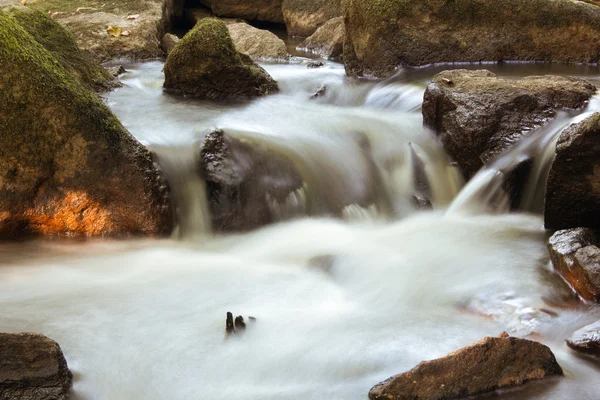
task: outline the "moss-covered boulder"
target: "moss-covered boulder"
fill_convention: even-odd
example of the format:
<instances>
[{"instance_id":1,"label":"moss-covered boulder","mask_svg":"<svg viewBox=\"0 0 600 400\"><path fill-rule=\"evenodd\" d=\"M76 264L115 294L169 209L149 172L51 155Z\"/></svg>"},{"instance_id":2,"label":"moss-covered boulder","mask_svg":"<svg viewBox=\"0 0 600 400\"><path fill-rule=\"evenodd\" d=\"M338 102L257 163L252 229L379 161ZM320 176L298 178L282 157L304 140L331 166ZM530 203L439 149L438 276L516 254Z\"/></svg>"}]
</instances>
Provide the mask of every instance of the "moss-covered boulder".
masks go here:
<instances>
[{"instance_id":1,"label":"moss-covered boulder","mask_svg":"<svg viewBox=\"0 0 600 400\"><path fill-rule=\"evenodd\" d=\"M47 15L43 13L24 6L10 6L3 9L8 13L40 44L56 58L61 65L78 77L83 84L95 90L106 90L115 87L117 82L112 75L88 55L81 51L71 33Z\"/></svg>"},{"instance_id":2,"label":"moss-covered boulder","mask_svg":"<svg viewBox=\"0 0 600 400\"><path fill-rule=\"evenodd\" d=\"M215 18L209 18L200 21L176 46L169 55L164 68L165 74L164 88L170 91L195 97L213 100L249 99L274 93L278 91L277 83L271 78L265 70L253 62L250 57L237 51L225 23Z\"/></svg>"},{"instance_id":3,"label":"moss-covered boulder","mask_svg":"<svg viewBox=\"0 0 600 400\"><path fill-rule=\"evenodd\" d=\"M594 63L600 60L600 7L580 1L564 0L508 0L498 1L476 0L345 0L346 36L344 54L344 60L348 75L384 77L391 75L399 65L418 66L441 62L468 62L517 60L555 62L575 62Z\"/></svg>"},{"instance_id":4,"label":"moss-covered boulder","mask_svg":"<svg viewBox=\"0 0 600 400\"><path fill-rule=\"evenodd\" d=\"M282 0L201 0L201 2L212 10L215 15L220 17L243 18L241 19L278 23L284 23L282 11Z\"/></svg>"},{"instance_id":5,"label":"moss-covered boulder","mask_svg":"<svg viewBox=\"0 0 600 400\"><path fill-rule=\"evenodd\" d=\"M172 220L166 185L147 150L131 136L104 104L83 85L9 15L0 10L0 116L0 237L11 238L29 234L94 235L155 235L171 232Z\"/></svg>"},{"instance_id":6,"label":"moss-covered boulder","mask_svg":"<svg viewBox=\"0 0 600 400\"><path fill-rule=\"evenodd\" d=\"M292 36L303 37L307 37L311 35L320 27L333 18L341 16L342 12L341 7L341 0L283 0L283 13L288 33Z\"/></svg>"}]
</instances>

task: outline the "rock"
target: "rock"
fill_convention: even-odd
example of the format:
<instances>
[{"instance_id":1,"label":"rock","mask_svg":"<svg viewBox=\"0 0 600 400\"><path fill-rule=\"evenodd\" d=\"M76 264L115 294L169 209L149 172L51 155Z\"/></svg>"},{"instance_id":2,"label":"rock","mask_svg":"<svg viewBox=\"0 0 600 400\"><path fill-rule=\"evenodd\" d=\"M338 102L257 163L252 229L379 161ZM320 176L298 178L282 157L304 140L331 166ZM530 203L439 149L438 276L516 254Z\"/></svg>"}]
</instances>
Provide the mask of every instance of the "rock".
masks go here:
<instances>
[{"instance_id":1,"label":"rock","mask_svg":"<svg viewBox=\"0 0 600 400\"><path fill-rule=\"evenodd\" d=\"M587 227L600 230L600 113L596 113L587 119L564 130L558 139L555 157L551 167L547 182L545 198L545 226L549 229L561 229L577 227Z\"/></svg>"},{"instance_id":2,"label":"rock","mask_svg":"<svg viewBox=\"0 0 600 400\"><path fill-rule=\"evenodd\" d=\"M49 399L62 400L67 399L72 385L72 375L68 368L67 363L60 347L56 342L40 334L32 333L24 333L14 334L0 333L0 397L4 400L38 400Z\"/></svg>"},{"instance_id":3,"label":"rock","mask_svg":"<svg viewBox=\"0 0 600 400\"><path fill-rule=\"evenodd\" d=\"M308 67L306 68L319 68L324 66L325 64L321 61L310 61L312 62L308 62L306 66Z\"/></svg>"},{"instance_id":4,"label":"rock","mask_svg":"<svg viewBox=\"0 0 600 400\"><path fill-rule=\"evenodd\" d=\"M278 91L277 83L260 67L253 62L250 57L237 51L226 26L223 22L213 18L209 18L201 21L179 42L169 55L164 68L165 76L164 89L195 97L214 100L249 99L274 93Z\"/></svg>"},{"instance_id":5,"label":"rock","mask_svg":"<svg viewBox=\"0 0 600 400\"><path fill-rule=\"evenodd\" d=\"M575 332L566 342L569 347L579 352L593 355L600 356L600 320L590 325L584 327Z\"/></svg>"},{"instance_id":6,"label":"rock","mask_svg":"<svg viewBox=\"0 0 600 400\"><path fill-rule=\"evenodd\" d=\"M100 99L85 87L9 15L0 11L0 133L3 144L0 148L0 237L13 239L28 234L93 235L153 235L170 233L172 226L172 217L168 189L149 152L130 135Z\"/></svg>"},{"instance_id":7,"label":"rock","mask_svg":"<svg viewBox=\"0 0 600 400\"><path fill-rule=\"evenodd\" d=\"M564 374L550 349L543 344L523 339L515 338L504 334L500 337L488 337L439 359L423 362L408 372L394 376L372 388L369 394L370 400L408 399L431 400L442 400L459 399L491 392L500 389L521 385L527 382Z\"/></svg>"},{"instance_id":8,"label":"rock","mask_svg":"<svg viewBox=\"0 0 600 400\"><path fill-rule=\"evenodd\" d=\"M127 72L125 68L121 65L116 65L118 66L107 67L107 70L112 77L116 79L117 78L121 75Z\"/></svg>"},{"instance_id":9,"label":"rock","mask_svg":"<svg viewBox=\"0 0 600 400\"><path fill-rule=\"evenodd\" d=\"M290 194L301 188L303 184L302 180L292 161L284 155L263 147L259 144L244 141L231 136L220 130L214 130L206 136L201 151L200 169L203 177L206 179L209 204L211 210L213 229L218 232L229 231L245 231L260 227L275 221L275 216L271 209L272 203L283 204Z\"/></svg>"},{"instance_id":10,"label":"rock","mask_svg":"<svg viewBox=\"0 0 600 400\"><path fill-rule=\"evenodd\" d=\"M282 0L200 0L203 4L212 9L213 13L217 16L222 17L242 18L248 20L252 20L276 23L282 24L284 21L282 10Z\"/></svg>"},{"instance_id":11,"label":"rock","mask_svg":"<svg viewBox=\"0 0 600 400\"><path fill-rule=\"evenodd\" d=\"M161 47L162 49L167 55L171 53L171 52L180 40L176 35L168 33L166 33L163 37L161 43Z\"/></svg>"},{"instance_id":12,"label":"rock","mask_svg":"<svg viewBox=\"0 0 600 400\"><path fill-rule=\"evenodd\" d=\"M320 27L298 47L298 48L326 57L340 57L343 52L343 46L345 34L344 23L343 17L337 17L330 20Z\"/></svg>"},{"instance_id":13,"label":"rock","mask_svg":"<svg viewBox=\"0 0 600 400\"><path fill-rule=\"evenodd\" d=\"M283 15L289 36L307 37L313 34L320 27L332 19L342 15L341 4L341 0L283 0L282 6L283 8Z\"/></svg>"},{"instance_id":14,"label":"rock","mask_svg":"<svg viewBox=\"0 0 600 400\"><path fill-rule=\"evenodd\" d=\"M550 253L550 257L555 268L561 275L575 290L585 300L600 302L600 250L596 245L596 238L592 230L585 228L576 228L558 231L549 238L548 247Z\"/></svg>"},{"instance_id":15,"label":"rock","mask_svg":"<svg viewBox=\"0 0 600 400\"><path fill-rule=\"evenodd\" d=\"M286 60L290 58L285 42L268 30L258 29L245 23L235 23L228 26L229 32L237 50L249 56L255 60L273 59L278 60Z\"/></svg>"},{"instance_id":16,"label":"rock","mask_svg":"<svg viewBox=\"0 0 600 400\"><path fill-rule=\"evenodd\" d=\"M246 323L244 322L244 318L241 316L237 316L235 319L235 327L236 333L242 333L245 331L246 327Z\"/></svg>"},{"instance_id":17,"label":"rock","mask_svg":"<svg viewBox=\"0 0 600 400\"><path fill-rule=\"evenodd\" d=\"M327 93L327 85L323 84L325 85L321 85L317 91L309 98L314 99L325 96Z\"/></svg>"},{"instance_id":18,"label":"rock","mask_svg":"<svg viewBox=\"0 0 600 400\"><path fill-rule=\"evenodd\" d=\"M440 137L445 149L457 162L467 177L471 177L486 163L524 137L530 131L556 115L557 110L566 108L573 109L583 107L596 89L591 83L578 78L551 76L533 76L515 80L503 79L486 70L453 70L442 72L434 76L425 93L422 110L425 124L435 130Z\"/></svg>"},{"instance_id":19,"label":"rock","mask_svg":"<svg viewBox=\"0 0 600 400\"><path fill-rule=\"evenodd\" d=\"M21 27L27 31L37 42L52 54L61 65L75 75L83 84L96 91L108 90L118 86L117 81L98 63L79 49L74 38L66 29L43 13L24 6L8 6L3 10L11 15Z\"/></svg>"},{"instance_id":20,"label":"rock","mask_svg":"<svg viewBox=\"0 0 600 400\"><path fill-rule=\"evenodd\" d=\"M570 0L523 0L487 1L457 0L450 2L443 0L418 1L412 0L383 1L379 0L346 0L345 7L346 35L344 57L347 74L353 76L373 76L381 78L391 76L399 65L418 66L446 62L508 61L513 60L578 63L595 63L599 61L600 49L600 8L592 5Z\"/></svg>"}]
</instances>

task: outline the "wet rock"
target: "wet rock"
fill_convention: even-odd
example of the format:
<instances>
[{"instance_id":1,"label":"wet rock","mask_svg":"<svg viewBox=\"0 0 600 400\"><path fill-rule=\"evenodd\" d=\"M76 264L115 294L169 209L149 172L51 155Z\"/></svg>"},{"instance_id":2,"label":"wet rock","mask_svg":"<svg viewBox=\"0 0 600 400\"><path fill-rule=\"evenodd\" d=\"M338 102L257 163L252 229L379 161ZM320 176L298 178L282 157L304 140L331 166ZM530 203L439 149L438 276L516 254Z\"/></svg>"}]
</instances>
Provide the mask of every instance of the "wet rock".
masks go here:
<instances>
[{"instance_id":1,"label":"wet rock","mask_svg":"<svg viewBox=\"0 0 600 400\"><path fill-rule=\"evenodd\" d=\"M445 357L430 361L423 362L410 371L393 377L373 387L368 395L371 400L407 399L434 400L458 399L488 393L500 389L521 385L528 382L562 374L562 370L550 349L543 344L513 337L504 334L499 337L487 337L469 346L452 353Z\"/></svg>"},{"instance_id":2,"label":"wet rock","mask_svg":"<svg viewBox=\"0 0 600 400\"><path fill-rule=\"evenodd\" d=\"M276 216L272 209L273 204L284 204L288 197L303 186L302 179L291 160L283 154L262 146L258 143L254 143L236 138L220 130L214 130L206 136L201 150L200 169L202 176L206 179L209 205L211 210L213 229L220 232L227 231L246 231L266 225L276 220Z\"/></svg>"},{"instance_id":3,"label":"wet rock","mask_svg":"<svg viewBox=\"0 0 600 400\"><path fill-rule=\"evenodd\" d=\"M213 18L209 18L201 21L179 42L169 55L164 68L165 76L164 89L195 97L212 100L245 100L274 93L278 91L277 83L268 75L266 71L252 61L250 57L237 51L232 40L226 25L221 21Z\"/></svg>"},{"instance_id":4,"label":"wet rock","mask_svg":"<svg viewBox=\"0 0 600 400\"><path fill-rule=\"evenodd\" d=\"M125 68L121 65L117 65L119 66L107 67L107 71L115 78L117 78L121 75L127 72Z\"/></svg>"},{"instance_id":5,"label":"wet rock","mask_svg":"<svg viewBox=\"0 0 600 400\"><path fill-rule=\"evenodd\" d=\"M450 2L444 0L422 1L403 0L393 1L367 0L346 0L345 5L346 35L344 53L344 60L348 76L375 76L381 78L391 76L399 65L418 66L444 62L470 62L519 60L528 61L597 63L600 55L600 8L585 3L568 0L523 0L487 1L457 0Z\"/></svg>"},{"instance_id":6,"label":"wet rock","mask_svg":"<svg viewBox=\"0 0 600 400\"><path fill-rule=\"evenodd\" d=\"M557 110L579 108L585 105L596 89L590 82L577 78L550 76L533 76L515 80L503 79L486 70L455 70L442 72L434 76L424 95L423 109L424 124L432 128L440 137L446 151L456 160L467 177L471 177L487 162L523 138L531 130L556 115Z\"/></svg>"},{"instance_id":7,"label":"wet rock","mask_svg":"<svg viewBox=\"0 0 600 400\"><path fill-rule=\"evenodd\" d=\"M247 327L243 316L237 316L234 321L233 315L231 312L227 312L226 319L226 336L237 335L243 335ZM249 320L253 325L256 321L256 318L251 316L250 315Z\"/></svg>"},{"instance_id":8,"label":"wet rock","mask_svg":"<svg viewBox=\"0 0 600 400\"><path fill-rule=\"evenodd\" d=\"M587 227L600 230L600 113L596 113L587 119L564 130L558 139L555 157L551 167L547 182L545 200L545 226L549 229L561 229L577 227Z\"/></svg>"},{"instance_id":9,"label":"wet rock","mask_svg":"<svg viewBox=\"0 0 600 400\"><path fill-rule=\"evenodd\" d=\"M421 194L416 194L411 196L411 200L414 207L418 210L432 210L433 208L431 201L428 198Z\"/></svg>"},{"instance_id":10,"label":"wet rock","mask_svg":"<svg viewBox=\"0 0 600 400\"><path fill-rule=\"evenodd\" d=\"M308 62L306 66L308 67L306 68L319 68L324 66L325 64L321 61L310 61L312 62Z\"/></svg>"},{"instance_id":11,"label":"wet rock","mask_svg":"<svg viewBox=\"0 0 600 400\"><path fill-rule=\"evenodd\" d=\"M62 400L68 398L68 393L72 385L72 375L68 368L67 363L59 345L54 341L40 334L30 333L8 334L0 332L0 397L4 400L44 400L49 399Z\"/></svg>"},{"instance_id":12,"label":"wet rock","mask_svg":"<svg viewBox=\"0 0 600 400\"><path fill-rule=\"evenodd\" d=\"M326 85L322 85L311 97L313 99L325 96L327 92L327 87Z\"/></svg>"},{"instance_id":13,"label":"wet rock","mask_svg":"<svg viewBox=\"0 0 600 400\"><path fill-rule=\"evenodd\" d=\"M228 26L229 32L237 50L249 56L255 60L263 60L267 59L282 60L286 60L290 58L285 42L268 30L258 29L245 23L235 23Z\"/></svg>"},{"instance_id":14,"label":"wet rock","mask_svg":"<svg viewBox=\"0 0 600 400\"><path fill-rule=\"evenodd\" d=\"M233 315L231 312L227 312L226 317L226 334L233 334L235 333L235 329Z\"/></svg>"},{"instance_id":15,"label":"wet rock","mask_svg":"<svg viewBox=\"0 0 600 400\"><path fill-rule=\"evenodd\" d=\"M168 189L149 152L131 136L99 98L85 87L9 15L0 11L0 80L0 136L3 144L0 148L0 237L13 239L27 234L94 235L153 235L170 233L172 220Z\"/></svg>"},{"instance_id":16,"label":"wet rock","mask_svg":"<svg viewBox=\"0 0 600 400\"><path fill-rule=\"evenodd\" d=\"M283 0L282 6L283 10L283 15L287 29L289 35L299 37L307 37L313 34L320 27L332 19L342 15L341 6L341 0Z\"/></svg>"},{"instance_id":17,"label":"wet rock","mask_svg":"<svg viewBox=\"0 0 600 400\"><path fill-rule=\"evenodd\" d=\"M343 17L338 17L330 20L320 27L299 46L299 48L325 57L340 57L343 52L343 46L345 34L344 23Z\"/></svg>"},{"instance_id":18,"label":"wet rock","mask_svg":"<svg viewBox=\"0 0 600 400\"><path fill-rule=\"evenodd\" d=\"M242 19L277 23L283 23L284 21L282 10L282 0L201 0L202 3L211 9L216 16L223 17L244 18Z\"/></svg>"},{"instance_id":19,"label":"wet rock","mask_svg":"<svg viewBox=\"0 0 600 400\"><path fill-rule=\"evenodd\" d=\"M244 332L246 328L246 324L243 317L241 316L237 316L235 319L235 329L237 334L242 333Z\"/></svg>"},{"instance_id":20,"label":"wet rock","mask_svg":"<svg viewBox=\"0 0 600 400\"><path fill-rule=\"evenodd\" d=\"M170 54L180 40L176 35L168 33L166 33L163 37L161 43L161 47L162 49L167 55Z\"/></svg>"},{"instance_id":21,"label":"wet rock","mask_svg":"<svg viewBox=\"0 0 600 400\"><path fill-rule=\"evenodd\" d=\"M596 237L592 230L585 228L576 228L574 229L562 230L557 232L551 236L548 242L548 247L552 262L555 268L584 300L600 302L600 250L596 245Z\"/></svg>"},{"instance_id":22,"label":"wet rock","mask_svg":"<svg viewBox=\"0 0 600 400\"><path fill-rule=\"evenodd\" d=\"M596 356L600 356L600 320L576 331L566 342L569 347L579 352Z\"/></svg>"}]
</instances>

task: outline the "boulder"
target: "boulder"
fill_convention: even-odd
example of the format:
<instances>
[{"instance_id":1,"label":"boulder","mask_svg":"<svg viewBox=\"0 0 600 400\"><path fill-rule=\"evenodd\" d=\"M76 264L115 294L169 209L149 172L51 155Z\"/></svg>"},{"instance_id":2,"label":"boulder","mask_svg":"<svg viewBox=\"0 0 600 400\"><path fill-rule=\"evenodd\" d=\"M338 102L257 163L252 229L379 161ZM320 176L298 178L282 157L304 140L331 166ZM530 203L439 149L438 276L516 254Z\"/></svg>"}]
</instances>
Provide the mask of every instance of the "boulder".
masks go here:
<instances>
[{"instance_id":1,"label":"boulder","mask_svg":"<svg viewBox=\"0 0 600 400\"><path fill-rule=\"evenodd\" d=\"M63 67L75 75L85 85L94 90L100 91L111 89L118 85L117 81L98 63L89 56L81 51L71 33L44 13L20 5L7 7L3 10L12 16L22 28L26 30L34 39L54 56Z\"/></svg>"},{"instance_id":2,"label":"boulder","mask_svg":"<svg viewBox=\"0 0 600 400\"><path fill-rule=\"evenodd\" d=\"M0 333L0 397L4 400L44 400L48 399L59 400L66 400L72 385L72 374L69 370L64 356L59 345L54 341L40 334L32 333L24 333L14 334Z\"/></svg>"},{"instance_id":3,"label":"boulder","mask_svg":"<svg viewBox=\"0 0 600 400\"><path fill-rule=\"evenodd\" d=\"M558 231L552 235L548 242L548 247L551 260L555 268L584 300L600 302L600 250L596 245L596 237L592 230L585 228L577 228Z\"/></svg>"},{"instance_id":4,"label":"boulder","mask_svg":"<svg viewBox=\"0 0 600 400\"><path fill-rule=\"evenodd\" d=\"M556 115L557 110L581 108L585 105L596 89L591 83L579 78L552 76L530 76L518 80L500 78L488 70L453 70L442 72L434 76L425 93L422 110L425 124L439 135L445 149L457 162L467 177L474 175L485 163L517 142L533 129Z\"/></svg>"},{"instance_id":5,"label":"boulder","mask_svg":"<svg viewBox=\"0 0 600 400\"><path fill-rule=\"evenodd\" d=\"M277 83L268 75L266 71L252 61L250 57L237 51L225 23L217 19L209 18L200 21L176 46L169 55L164 67L165 77L164 89L194 97L213 100L249 99L274 93L278 91Z\"/></svg>"},{"instance_id":6,"label":"boulder","mask_svg":"<svg viewBox=\"0 0 600 400\"><path fill-rule=\"evenodd\" d=\"M171 231L172 221L168 189L149 152L131 136L99 98L85 87L9 15L0 11L0 124L0 137L3 144L0 148L0 238L14 238L27 234L95 235L165 234Z\"/></svg>"},{"instance_id":7,"label":"boulder","mask_svg":"<svg viewBox=\"0 0 600 400\"><path fill-rule=\"evenodd\" d=\"M566 342L569 347L579 352L596 356L600 356L600 320L576 331Z\"/></svg>"},{"instance_id":8,"label":"boulder","mask_svg":"<svg viewBox=\"0 0 600 400\"><path fill-rule=\"evenodd\" d=\"M596 113L587 119L564 130L559 137L556 147L555 157L551 166L547 182L545 198L545 226L549 229L563 229L577 227L588 227L594 229L600 229L600 113Z\"/></svg>"},{"instance_id":9,"label":"boulder","mask_svg":"<svg viewBox=\"0 0 600 400\"><path fill-rule=\"evenodd\" d=\"M227 231L246 231L263 226L275 221L277 217L272 208L274 204L284 204L290 195L303 187L303 181L292 161L284 155L255 143L236 138L220 130L216 130L207 134L201 149L200 166L201 175L206 179L208 200L212 217L213 229L220 232Z\"/></svg>"},{"instance_id":10,"label":"boulder","mask_svg":"<svg viewBox=\"0 0 600 400\"><path fill-rule=\"evenodd\" d=\"M211 9L216 16L223 17L244 18L242 19L276 23L280 24L284 22L282 10L282 0L201 0L202 3Z\"/></svg>"},{"instance_id":11,"label":"boulder","mask_svg":"<svg viewBox=\"0 0 600 400\"><path fill-rule=\"evenodd\" d=\"M161 43L161 47L166 54L170 54L180 40L176 35L168 33L166 33L163 37Z\"/></svg>"},{"instance_id":12,"label":"boulder","mask_svg":"<svg viewBox=\"0 0 600 400\"><path fill-rule=\"evenodd\" d=\"M597 63L600 58L600 8L583 2L568 0L513 0L495 1L473 0L400 0L392 1L370 0L346 0L345 7L346 35L344 57L347 74L353 76L372 76L383 78L392 75L399 65L420 66L436 63L457 62L504 61L514 60L576 63Z\"/></svg>"},{"instance_id":13,"label":"boulder","mask_svg":"<svg viewBox=\"0 0 600 400\"><path fill-rule=\"evenodd\" d=\"M342 15L341 4L341 0L283 0L282 6L283 8L283 15L289 36L307 37L313 34L320 27L333 18L338 17Z\"/></svg>"},{"instance_id":14,"label":"boulder","mask_svg":"<svg viewBox=\"0 0 600 400\"><path fill-rule=\"evenodd\" d=\"M488 393L500 389L514 387L531 381L564 374L550 349L543 344L523 339L515 338L504 334L499 337L488 337L439 359L423 362L408 372L394 376L372 388L368 395L371 400L407 400L411 399L428 400L443 400L458 399Z\"/></svg>"},{"instance_id":15,"label":"boulder","mask_svg":"<svg viewBox=\"0 0 600 400\"><path fill-rule=\"evenodd\" d=\"M343 52L343 48L345 33L343 17L337 17L330 20L320 27L298 47L302 49L325 57L340 57Z\"/></svg>"},{"instance_id":16,"label":"boulder","mask_svg":"<svg viewBox=\"0 0 600 400\"><path fill-rule=\"evenodd\" d=\"M237 50L240 52L249 56L255 60L286 60L290 58L285 42L270 31L256 28L244 23L237 23L228 25L229 32Z\"/></svg>"}]
</instances>

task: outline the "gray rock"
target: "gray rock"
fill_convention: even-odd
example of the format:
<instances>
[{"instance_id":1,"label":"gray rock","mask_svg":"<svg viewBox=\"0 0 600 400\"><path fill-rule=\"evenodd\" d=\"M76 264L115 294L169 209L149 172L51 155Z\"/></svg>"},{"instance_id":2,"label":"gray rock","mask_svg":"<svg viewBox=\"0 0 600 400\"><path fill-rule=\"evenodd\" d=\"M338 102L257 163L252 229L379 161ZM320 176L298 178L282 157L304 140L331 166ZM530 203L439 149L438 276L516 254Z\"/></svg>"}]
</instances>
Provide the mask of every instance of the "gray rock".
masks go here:
<instances>
[{"instance_id":1,"label":"gray rock","mask_svg":"<svg viewBox=\"0 0 600 400\"><path fill-rule=\"evenodd\" d=\"M579 352L596 356L600 356L600 320L576 331L566 342L569 347Z\"/></svg>"}]
</instances>

